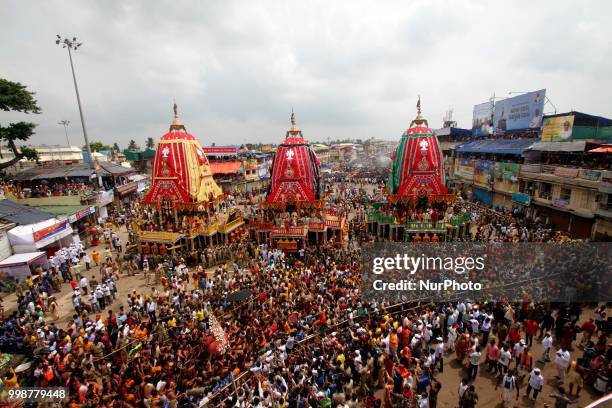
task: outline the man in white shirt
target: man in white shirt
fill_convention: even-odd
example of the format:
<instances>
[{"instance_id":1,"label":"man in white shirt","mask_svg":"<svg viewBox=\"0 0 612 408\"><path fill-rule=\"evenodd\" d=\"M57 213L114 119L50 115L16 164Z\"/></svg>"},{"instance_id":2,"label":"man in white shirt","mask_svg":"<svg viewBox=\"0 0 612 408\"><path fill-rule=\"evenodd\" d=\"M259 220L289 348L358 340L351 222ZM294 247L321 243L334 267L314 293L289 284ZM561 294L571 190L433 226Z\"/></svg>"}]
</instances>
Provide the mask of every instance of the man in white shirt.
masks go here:
<instances>
[{"instance_id":1,"label":"man in white shirt","mask_svg":"<svg viewBox=\"0 0 612 408\"><path fill-rule=\"evenodd\" d=\"M466 391L469 386L469 382L470 382L468 378L465 378L461 380L461 381L458 388L458 395L460 403L461 406L461 402Z\"/></svg>"},{"instance_id":2,"label":"man in white shirt","mask_svg":"<svg viewBox=\"0 0 612 408\"><path fill-rule=\"evenodd\" d=\"M458 336L457 329L456 325L454 324L449 328L447 338L447 348L449 352L454 352L455 350L455 342Z\"/></svg>"},{"instance_id":3,"label":"man in white shirt","mask_svg":"<svg viewBox=\"0 0 612 408\"><path fill-rule=\"evenodd\" d=\"M528 385L526 395L529 398L532 388L534 392L532 398L535 402L539 393L542 389L544 383L544 379L541 373L539 368L534 368L531 372L529 376Z\"/></svg>"},{"instance_id":4,"label":"man in white shirt","mask_svg":"<svg viewBox=\"0 0 612 408\"><path fill-rule=\"evenodd\" d=\"M83 276L80 281L79 285L80 287L83 291L86 296L88 293L88 287L89 283L86 277L84 276Z\"/></svg>"},{"instance_id":5,"label":"man in white shirt","mask_svg":"<svg viewBox=\"0 0 612 408\"><path fill-rule=\"evenodd\" d=\"M436 340L437 344L435 346L435 354L436 362L440 361L439 362L439 370L441 374L443 371L443 363L444 347L443 338L441 337L437 337ZM435 365L434 368L435 370Z\"/></svg>"},{"instance_id":6,"label":"man in white shirt","mask_svg":"<svg viewBox=\"0 0 612 408\"><path fill-rule=\"evenodd\" d=\"M518 400L519 394L517 383L513 370L511 370L503 376L500 381L502 385L502 398L504 406L513 406L512 399L513 393L516 393L516 400ZM499 384L499 382L496 386L496 390Z\"/></svg>"},{"instance_id":7,"label":"man in white shirt","mask_svg":"<svg viewBox=\"0 0 612 408\"><path fill-rule=\"evenodd\" d=\"M510 351L507 346L503 345L500 351L499 365L500 363L500 370L505 373L508 372L509 364L510 366L510 361L512 356Z\"/></svg>"},{"instance_id":8,"label":"man in white shirt","mask_svg":"<svg viewBox=\"0 0 612 408\"><path fill-rule=\"evenodd\" d=\"M545 336L542 341L543 352L540 361L541 363L545 364L546 362L550 362L550 356L549 356L551 348L553 343L553 339L550 332L547 332Z\"/></svg>"},{"instance_id":9,"label":"man in white shirt","mask_svg":"<svg viewBox=\"0 0 612 408\"><path fill-rule=\"evenodd\" d=\"M557 350L555 363L556 363L558 375L555 377L559 378L560 383L563 384L565 380L565 376L571 361L570 355L569 351L565 350L562 345L558 351Z\"/></svg>"},{"instance_id":10,"label":"man in white shirt","mask_svg":"<svg viewBox=\"0 0 612 408\"><path fill-rule=\"evenodd\" d=\"M519 342L514 345L513 352L513 356L516 362L516 366L517 368L520 362L520 356L523 352L525 348L526 344L525 345L525 340L521 339Z\"/></svg>"}]
</instances>

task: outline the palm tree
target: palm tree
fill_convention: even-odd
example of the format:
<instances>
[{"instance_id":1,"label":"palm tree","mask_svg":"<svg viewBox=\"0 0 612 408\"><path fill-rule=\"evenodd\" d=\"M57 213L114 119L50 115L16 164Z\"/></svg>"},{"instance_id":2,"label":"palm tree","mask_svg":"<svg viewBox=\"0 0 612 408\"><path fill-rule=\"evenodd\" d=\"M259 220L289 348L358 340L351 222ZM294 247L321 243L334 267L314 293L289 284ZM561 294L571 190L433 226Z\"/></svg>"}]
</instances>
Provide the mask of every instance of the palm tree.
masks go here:
<instances>
[{"instance_id":1,"label":"palm tree","mask_svg":"<svg viewBox=\"0 0 612 408\"><path fill-rule=\"evenodd\" d=\"M152 137L148 137L146 141L146 147L149 149L153 149L155 145L154 139Z\"/></svg>"},{"instance_id":2,"label":"palm tree","mask_svg":"<svg viewBox=\"0 0 612 408\"><path fill-rule=\"evenodd\" d=\"M136 151L140 149L134 140L130 140L129 144L128 145L128 150L132 151Z\"/></svg>"}]
</instances>

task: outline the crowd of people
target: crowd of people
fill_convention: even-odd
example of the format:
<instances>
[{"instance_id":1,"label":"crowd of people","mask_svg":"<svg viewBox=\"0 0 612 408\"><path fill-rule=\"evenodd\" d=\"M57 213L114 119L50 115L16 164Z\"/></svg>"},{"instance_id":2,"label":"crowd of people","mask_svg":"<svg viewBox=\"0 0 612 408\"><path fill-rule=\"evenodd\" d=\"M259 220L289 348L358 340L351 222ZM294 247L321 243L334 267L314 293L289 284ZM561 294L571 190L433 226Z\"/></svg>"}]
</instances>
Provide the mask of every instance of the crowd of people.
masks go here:
<instances>
[{"instance_id":1,"label":"crowd of people","mask_svg":"<svg viewBox=\"0 0 612 408\"><path fill-rule=\"evenodd\" d=\"M442 389L456 389L456 405L464 408L478 406L480 397L474 380L489 382L505 406L513 406L522 395L540 401L544 393L561 405L574 402L587 386L606 393L601 379L612 376L612 348L608 345L610 330L605 306L584 308L578 303L542 302L541 294L525 291L509 299L456 299L452 301L391 303L364 299L361 286L361 249L356 245L340 248L325 244L290 255L264 244L258 245L246 237L227 245L199 250L175 249L164 254L146 255L133 250L136 236L129 236L124 249L118 232L102 231L105 250L88 252L78 245L62 250L52 258L49 271L39 271L40 279L28 283L29 289L20 295L17 310L2 320L0 350L32 355L32 371L26 374L9 369L2 379L6 386L61 386L69 389L68 407L199 407L416 406L422 408L439 406ZM462 201L456 210L472 214L475 241L495 242L565 240L545 227L524 224L505 214ZM348 214L353 235L361 235L367 201L378 193L354 184L329 191L329 205ZM69 283L74 309L68 322L61 321L53 294ZM137 273L150 285L131 289L127 295L118 296L122 278ZM127 226L147 217L145 210L136 208L125 216ZM455 363L460 363L461 374L454 383L442 380L443 370L456 369ZM549 386L544 367L554 365L557 375L554 389ZM542 354L534 355L533 349L541 341Z\"/></svg>"},{"instance_id":2,"label":"crowd of people","mask_svg":"<svg viewBox=\"0 0 612 408\"><path fill-rule=\"evenodd\" d=\"M85 195L90 194L94 191L88 184L84 183L61 181L63 182L50 182L40 183L24 186L10 182L2 182L2 190L5 196L10 195L20 199L58 196Z\"/></svg>"}]
</instances>

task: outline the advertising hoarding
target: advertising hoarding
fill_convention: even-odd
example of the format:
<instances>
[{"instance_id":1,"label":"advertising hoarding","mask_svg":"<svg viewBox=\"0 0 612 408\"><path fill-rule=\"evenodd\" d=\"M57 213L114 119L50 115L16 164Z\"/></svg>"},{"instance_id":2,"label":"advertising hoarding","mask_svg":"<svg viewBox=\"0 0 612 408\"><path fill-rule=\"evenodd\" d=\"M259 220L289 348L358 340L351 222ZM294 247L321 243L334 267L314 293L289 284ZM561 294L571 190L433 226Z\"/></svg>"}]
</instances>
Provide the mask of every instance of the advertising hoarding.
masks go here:
<instances>
[{"instance_id":1,"label":"advertising hoarding","mask_svg":"<svg viewBox=\"0 0 612 408\"><path fill-rule=\"evenodd\" d=\"M36 231L32 232L34 242L37 242L43 239L51 236L57 233L66 229L69 224L69 220L64 220L44 228Z\"/></svg>"},{"instance_id":2,"label":"advertising hoarding","mask_svg":"<svg viewBox=\"0 0 612 408\"><path fill-rule=\"evenodd\" d=\"M493 128L492 124L493 110L494 104L492 100L488 102L482 103L474 106L473 112L472 135L477 136L487 136L492 134Z\"/></svg>"},{"instance_id":3,"label":"advertising hoarding","mask_svg":"<svg viewBox=\"0 0 612 408\"><path fill-rule=\"evenodd\" d=\"M473 178L474 183L488 187L491 180L493 180L493 174L495 167L495 162L488 160L476 160L474 167L474 171Z\"/></svg>"},{"instance_id":4,"label":"advertising hoarding","mask_svg":"<svg viewBox=\"0 0 612 408\"><path fill-rule=\"evenodd\" d=\"M545 89L527 93L499 101L495 104L494 125L496 134L502 134L509 130L525 129L532 128L538 128L542 125L543 111L545 99Z\"/></svg>"},{"instance_id":5,"label":"advertising hoarding","mask_svg":"<svg viewBox=\"0 0 612 408\"><path fill-rule=\"evenodd\" d=\"M456 167L455 175L460 178L467 181L473 181L473 170L474 172L473 161L470 159L459 159L457 169Z\"/></svg>"},{"instance_id":6,"label":"advertising hoarding","mask_svg":"<svg viewBox=\"0 0 612 408\"><path fill-rule=\"evenodd\" d=\"M574 120L574 115L565 115L567 116L550 117L544 118L541 141L567 141L571 139Z\"/></svg>"},{"instance_id":7,"label":"advertising hoarding","mask_svg":"<svg viewBox=\"0 0 612 408\"><path fill-rule=\"evenodd\" d=\"M521 165L517 163L513 163L497 162L495 168L494 175L495 179L502 181L503 180L514 182L518 180L518 178L520 171Z\"/></svg>"}]
</instances>

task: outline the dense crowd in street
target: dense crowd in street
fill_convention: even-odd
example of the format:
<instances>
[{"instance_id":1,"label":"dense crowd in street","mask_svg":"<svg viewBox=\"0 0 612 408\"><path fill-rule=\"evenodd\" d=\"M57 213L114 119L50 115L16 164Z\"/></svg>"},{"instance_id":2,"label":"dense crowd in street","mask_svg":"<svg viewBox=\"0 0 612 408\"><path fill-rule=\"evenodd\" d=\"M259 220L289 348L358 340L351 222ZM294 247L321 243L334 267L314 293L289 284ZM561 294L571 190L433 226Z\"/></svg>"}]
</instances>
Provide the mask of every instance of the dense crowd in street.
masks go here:
<instances>
[{"instance_id":1,"label":"dense crowd in street","mask_svg":"<svg viewBox=\"0 0 612 408\"><path fill-rule=\"evenodd\" d=\"M229 244L203 250L178 249L164 254L140 254L135 248L135 236L130 233L124 249L116 227L101 228L105 246L90 253L77 245L62 249L51 260L51 268L26 282L27 289L18 294L18 310L4 317L0 328L0 350L29 354L35 362L27 376L9 369L2 380L5 386L62 386L69 389L71 407L197 407L222 405L228 407L385 406L437 407L441 388L457 388L455 407L478 407L479 396L473 381L481 376L498 390L504 406L513 406L521 394L540 401L544 392L561 407L577 398L586 386L606 393L602 379L612 376L612 348L608 345L610 330L605 306L585 308L578 303L542 303L541 294L520 289L510 300L467 300L396 304L363 300L361 291L360 248L352 243L346 249L323 245L290 255L263 244L258 245L246 237ZM523 222L509 212L500 212L467 202L458 202L454 211L469 212L476 232L470 239L485 242L564 242L570 239L542 225ZM352 229L361 228L367 204L377 194L367 179L329 191L329 205L350 215ZM68 323L61 322L54 294L69 283L74 310ZM135 288L122 299L116 294L124 276L139 274L149 285L145 291ZM452 359L463 364L455 384L439 380ZM543 375L543 365L554 365L557 375L554 389ZM126 226L147 214L138 209L125 212ZM544 353L535 356L532 350L535 342L541 342Z\"/></svg>"}]
</instances>

